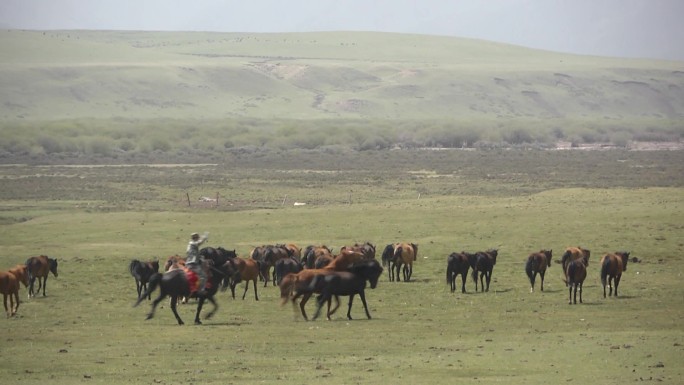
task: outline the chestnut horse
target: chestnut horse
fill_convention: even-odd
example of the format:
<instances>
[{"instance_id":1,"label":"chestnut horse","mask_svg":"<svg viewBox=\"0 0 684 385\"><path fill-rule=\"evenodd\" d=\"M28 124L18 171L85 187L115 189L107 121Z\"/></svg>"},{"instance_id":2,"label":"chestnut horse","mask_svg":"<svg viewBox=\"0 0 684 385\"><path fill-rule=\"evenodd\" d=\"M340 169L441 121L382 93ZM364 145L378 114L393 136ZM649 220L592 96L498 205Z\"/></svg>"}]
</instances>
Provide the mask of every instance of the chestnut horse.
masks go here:
<instances>
[{"instance_id":1,"label":"chestnut horse","mask_svg":"<svg viewBox=\"0 0 684 385\"><path fill-rule=\"evenodd\" d=\"M37 277L39 282L39 287L36 293L39 292L42 286L43 296L46 296L45 289L46 291L46 284L50 271L55 277L59 277L57 270L58 264L57 260L44 255L31 257L25 262L29 284L28 291L28 297L35 297L34 288L34 284Z\"/></svg>"},{"instance_id":2,"label":"chestnut horse","mask_svg":"<svg viewBox=\"0 0 684 385\"><path fill-rule=\"evenodd\" d=\"M333 259L333 255L331 249L324 245L318 246L312 245L308 245L303 252L303 256L302 261L305 268L314 268L316 263L319 258L327 258L328 262Z\"/></svg>"},{"instance_id":3,"label":"chestnut horse","mask_svg":"<svg viewBox=\"0 0 684 385\"><path fill-rule=\"evenodd\" d=\"M606 284L610 287L609 296L613 296L613 286L616 298L618 295L618 288L621 278L622 272L626 270L630 252L616 252L611 254L607 254L602 257L600 262L601 268L601 280L603 287L603 295L606 299Z\"/></svg>"},{"instance_id":4,"label":"chestnut horse","mask_svg":"<svg viewBox=\"0 0 684 385\"><path fill-rule=\"evenodd\" d=\"M580 303L582 303L582 287L587 274L586 268L588 264L588 259L587 255L582 257L568 262L565 273L566 279L566 284L569 288L569 304L573 304L573 289L574 291L574 304L577 304L577 292L579 289L580 295Z\"/></svg>"},{"instance_id":5,"label":"chestnut horse","mask_svg":"<svg viewBox=\"0 0 684 385\"><path fill-rule=\"evenodd\" d=\"M3 295L3 301L5 310L8 318L9 318L15 315L18 309L20 303L18 293L20 285L19 284L19 279L12 273L8 271L0 271L0 291ZM8 308L7 300L9 296L10 305Z\"/></svg>"},{"instance_id":6,"label":"chestnut horse","mask_svg":"<svg viewBox=\"0 0 684 385\"><path fill-rule=\"evenodd\" d=\"M250 258L234 258L235 264L240 274L240 279L245 282L245 289L242 298L244 300L249 287L250 280L251 282L252 280L255 294L255 300L259 301L257 290L257 282L259 278L260 270L260 262ZM232 280L228 283L231 290L232 298L235 299L235 288L239 282ZM224 291L226 286L224 283Z\"/></svg>"},{"instance_id":7,"label":"chestnut horse","mask_svg":"<svg viewBox=\"0 0 684 385\"><path fill-rule=\"evenodd\" d=\"M450 286L452 294L456 289L456 277L460 274L462 279L461 292L466 293L465 285L469 268L474 264L476 255L462 251L459 253L454 252L449 255L447 259L447 272L446 278L447 282Z\"/></svg>"},{"instance_id":8,"label":"chestnut horse","mask_svg":"<svg viewBox=\"0 0 684 385\"><path fill-rule=\"evenodd\" d=\"M563 269L564 276L564 280L567 284L568 279L566 274L568 265L570 261L576 260L583 259L587 260L585 266L588 266L588 262L590 257L590 250L579 247L567 247L562 257L561 261Z\"/></svg>"},{"instance_id":9,"label":"chestnut horse","mask_svg":"<svg viewBox=\"0 0 684 385\"><path fill-rule=\"evenodd\" d=\"M529 255L525 267L525 269L531 285L531 293L534 292L535 279L538 273L541 279L540 287L541 291L544 291L544 280L546 269L551 266L552 256L552 250L539 250L541 251Z\"/></svg>"},{"instance_id":10,"label":"chestnut horse","mask_svg":"<svg viewBox=\"0 0 684 385\"><path fill-rule=\"evenodd\" d=\"M412 268L413 262L417 260L418 248L417 244L403 242L386 245L381 258L382 260L383 266L388 266L389 281L392 282L396 279L397 282L401 281L400 271L403 272L404 281L408 282L412 275Z\"/></svg>"}]
</instances>

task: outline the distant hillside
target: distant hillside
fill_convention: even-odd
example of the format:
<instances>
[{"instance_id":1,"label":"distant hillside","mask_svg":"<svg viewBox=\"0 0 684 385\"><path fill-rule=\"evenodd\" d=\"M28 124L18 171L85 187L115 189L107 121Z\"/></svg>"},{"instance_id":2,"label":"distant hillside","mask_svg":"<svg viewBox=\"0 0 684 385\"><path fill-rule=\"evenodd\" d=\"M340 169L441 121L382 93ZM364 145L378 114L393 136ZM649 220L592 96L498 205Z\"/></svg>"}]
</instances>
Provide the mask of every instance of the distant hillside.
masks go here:
<instances>
[{"instance_id":1,"label":"distant hillside","mask_svg":"<svg viewBox=\"0 0 684 385\"><path fill-rule=\"evenodd\" d=\"M544 131L542 135L512 132L513 141L536 141L549 134L567 138L574 129L578 138L587 127L601 134L601 130L654 131L665 129L667 138L681 136L684 129L684 62L636 60L570 55L470 39L382 33L347 32L274 34L81 31L0 31L0 129L59 126L130 127L163 125L202 126L206 121L217 127L227 121L247 129L281 120L281 126L297 126L306 121L409 122L407 132L415 132L428 122L440 133L456 125L462 129L500 128L508 131L532 128ZM495 140L502 135L484 138L479 133L474 139Z\"/></svg>"}]
</instances>

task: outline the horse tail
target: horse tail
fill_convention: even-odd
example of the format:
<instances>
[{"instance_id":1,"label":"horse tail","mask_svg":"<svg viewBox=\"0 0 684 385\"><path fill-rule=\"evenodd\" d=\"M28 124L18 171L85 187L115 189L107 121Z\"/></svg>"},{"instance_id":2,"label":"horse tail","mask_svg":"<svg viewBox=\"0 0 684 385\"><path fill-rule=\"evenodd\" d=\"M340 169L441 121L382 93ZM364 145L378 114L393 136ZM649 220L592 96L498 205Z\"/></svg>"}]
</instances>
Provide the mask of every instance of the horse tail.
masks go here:
<instances>
[{"instance_id":1,"label":"horse tail","mask_svg":"<svg viewBox=\"0 0 684 385\"><path fill-rule=\"evenodd\" d=\"M161 281L162 275L163 274L157 273L156 273L151 276L149 281L147 290L140 296L133 306L133 307L137 307L144 299L151 295L157 287Z\"/></svg>"},{"instance_id":2,"label":"horse tail","mask_svg":"<svg viewBox=\"0 0 684 385\"><path fill-rule=\"evenodd\" d=\"M606 279L609 274L611 266L611 262L610 258L605 258L602 262L601 271L601 281L603 286L607 285L606 284Z\"/></svg>"},{"instance_id":3,"label":"horse tail","mask_svg":"<svg viewBox=\"0 0 684 385\"><path fill-rule=\"evenodd\" d=\"M139 261L135 259L131 261L129 265L129 271L131 275L135 275L134 272L135 267L139 264Z\"/></svg>"},{"instance_id":4,"label":"horse tail","mask_svg":"<svg viewBox=\"0 0 684 385\"><path fill-rule=\"evenodd\" d=\"M532 281L534 277L534 260L533 258L529 258L526 263L525 269L530 281Z\"/></svg>"},{"instance_id":5,"label":"horse tail","mask_svg":"<svg viewBox=\"0 0 684 385\"><path fill-rule=\"evenodd\" d=\"M292 294L296 278L296 274L289 273L282 279L279 285L281 292L281 306L285 305Z\"/></svg>"}]
</instances>

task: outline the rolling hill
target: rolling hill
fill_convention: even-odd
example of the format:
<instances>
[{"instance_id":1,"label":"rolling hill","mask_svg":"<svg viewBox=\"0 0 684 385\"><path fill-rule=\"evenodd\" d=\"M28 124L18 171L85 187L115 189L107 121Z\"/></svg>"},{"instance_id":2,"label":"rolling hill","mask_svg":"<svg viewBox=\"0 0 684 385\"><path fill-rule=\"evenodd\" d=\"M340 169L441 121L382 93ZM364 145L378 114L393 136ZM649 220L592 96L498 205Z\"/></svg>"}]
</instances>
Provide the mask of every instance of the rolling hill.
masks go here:
<instances>
[{"instance_id":1,"label":"rolling hill","mask_svg":"<svg viewBox=\"0 0 684 385\"><path fill-rule=\"evenodd\" d=\"M289 119L453 119L465 121L476 119L581 119L680 121L684 120L684 63L580 56L541 51L471 39L380 33L315 33L279 34L114 32L110 31L9 31L0 32L0 89L0 116L3 121L93 118L176 119L284 118Z\"/></svg>"}]
</instances>

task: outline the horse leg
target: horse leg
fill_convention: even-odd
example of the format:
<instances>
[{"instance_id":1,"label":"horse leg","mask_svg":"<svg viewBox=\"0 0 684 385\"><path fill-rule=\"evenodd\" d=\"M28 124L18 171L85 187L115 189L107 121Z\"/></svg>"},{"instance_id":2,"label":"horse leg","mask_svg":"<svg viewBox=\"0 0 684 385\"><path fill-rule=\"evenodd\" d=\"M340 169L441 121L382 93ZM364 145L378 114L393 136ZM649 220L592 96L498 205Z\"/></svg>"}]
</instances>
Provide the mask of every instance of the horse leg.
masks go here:
<instances>
[{"instance_id":1,"label":"horse leg","mask_svg":"<svg viewBox=\"0 0 684 385\"><path fill-rule=\"evenodd\" d=\"M13 306L13 311L12 315L16 315L17 313L20 302L18 293L18 289L13 293L14 295L15 303ZM19 281L17 284L20 285ZM11 295L10 298L12 298Z\"/></svg>"},{"instance_id":2,"label":"horse leg","mask_svg":"<svg viewBox=\"0 0 684 385\"><path fill-rule=\"evenodd\" d=\"M205 319L210 319L215 314L218 309L218 305L216 301L214 300L213 296L211 296L204 298L207 300L211 303L213 307L211 311L205 316ZM200 323L202 322L198 323L199 319L199 312L200 308L198 305L198 311L196 315L195 324L202 324Z\"/></svg>"},{"instance_id":3,"label":"horse leg","mask_svg":"<svg viewBox=\"0 0 684 385\"><path fill-rule=\"evenodd\" d=\"M166 296L166 294L162 291L161 291L158 297L154 300L152 304L151 309L146 318L146 320L153 318L157 306ZM175 308L177 300L177 296L172 296L170 306L176 316L177 319L179 319L176 312ZM180 324L182 324L182 321L180 321Z\"/></svg>"},{"instance_id":4,"label":"horse leg","mask_svg":"<svg viewBox=\"0 0 684 385\"><path fill-rule=\"evenodd\" d=\"M569 283L567 285L569 289L569 304L572 304L572 296L573 284Z\"/></svg>"},{"instance_id":5,"label":"horse leg","mask_svg":"<svg viewBox=\"0 0 684 385\"><path fill-rule=\"evenodd\" d=\"M246 281L245 283L245 287L242 298L244 301L247 292L249 288L249 281Z\"/></svg>"},{"instance_id":6,"label":"horse leg","mask_svg":"<svg viewBox=\"0 0 684 385\"><path fill-rule=\"evenodd\" d=\"M396 281L399 282L401 281L401 269L402 265L400 264L395 264L396 271L395 278L396 276Z\"/></svg>"},{"instance_id":7,"label":"horse leg","mask_svg":"<svg viewBox=\"0 0 684 385\"><path fill-rule=\"evenodd\" d=\"M618 294L618 287L621 277L621 275L619 275L615 277L615 295L617 298Z\"/></svg>"},{"instance_id":8,"label":"horse leg","mask_svg":"<svg viewBox=\"0 0 684 385\"><path fill-rule=\"evenodd\" d=\"M368 309L367 304L365 297L365 292L363 289L358 293L362 302L368 319L371 319L371 316ZM352 295L350 298L350 306L349 310L351 310L351 298L352 296L353 298L353 293Z\"/></svg>"},{"instance_id":9,"label":"horse leg","mask_svg":"<svg viewBox=\"0 0 684 385\"><path fill-rule=\"evenodd\" d=\"M353 302L354 294L351 294L349 298L348 309L348 311L347 316L348 320L352 320L351 313L352 304ZM363 303L365 308L365 300L362 300ZM370 319L370 316L367 311L367 308L366 310L367 314Z\"/></svg>"},{"instance_id":10,"label":"horse leg","mask_svg":"<svg viewBox=\"0 0 684 385\"><path fill-rule=\"evenodd\" d=\"M48 276L47 275L43 278L42 289L43 293L43 297L47 296L46 295L45 291L46 289L46 285Z\"/></svg>"},{"instance_id":11,"label":"horse leg","mask_svg":"<svg viewBox=\"0 0 684 385\"><path fill-rule=\"evenodd\" d=\"M3 292L3 300L4 306L7 316L7 318L10 318L10 310L8 310L7 301L8 294L4 294ZM10 302L11 300L11 294L10 296Z\"/></svg>"},{"instance_id":12,"label":"horse leg","mask_svg":"<svg viewBox=\"0 0 684 385\"><path fill-rule=\"evenodd\" d=\"M544 283L545 271L540 271L539 274L541 280L540 283L540 289L543 293L544 289Z\"/></svg>"},{"instance_id":13,"label":"horse leg","mask_svg":"<svg viewBox=\"0 0 684 385\"><path fill-rule=\"evenodd\" d=\"M304 318L304 319L308 321L308 317L307 317L305 309L305 305L308 301L309 299L312 295L312 293L307 293L302 296L302 299L299 304L302 315ZM293 301L294 303L294 298Z\"/></svg>"},{"instance_id":14,"label":"horse leg","mask_svg":"<svg viewBox=\"0 0 684 385\"><path fill-rule=\"evenodd\" d=\"M465 288L467 277L467 272L461 274L462 282L462 293L466 293L466 288Z\"/></svg>"},{"instance_id":15,"label":"horse leg","mask_svg":"<svg viewBox=\"0 0 684 385\"><path fill-rule=\"evenodd\" d=\"M35 276L31 276L29 280L28 294L28 298L29 298L33 297L34 293L34 288Z\"/></svg>"},{"instance_id":16,"label":"horse leg","mask_svg":"<svg viewBox=\"0 0 684 385\"><path fill-rule=\"evenodd\" d=\"M328 301L328 310L327 319L330 320L331 320L331 315L335 313L338 309L340 305L339 296L335 295L334 297L336 305L335 306L331 311L330 307L332 300L332 298L329 298Z\"/></svg>"},{"instance_id":17,"label":"horse leg","mask_svg":"<svg viewBox=\"0 0 684 385\"><path fill-rule=\"evenodd\" d=\"M235 299L235 288L237 284L235 282L231 281L230 286L232 298Z\"/></svg>"},{"instance_id":18,"label":"horse leg","mask_svg":"<svg viewBox=\"0 0 684 385\"><path fill-rule=\"evenodd\" d=\"M583 303L582 296L582 292L583 292L582 288L583 284L581 281L578 286L579 286L580 299L580 303Z\"/></svg>"},{"instance_id":19,"label":"horse leg","mask_svg":"<svg viewBox=\"0 0 684 385\"><path fill-rule=\"evenodd\" d=\"M253 286L255 294L255 300L258 301L259 301L257 290L257 285L256 278L253 282Z\"/></svg>"}]
</instances>

